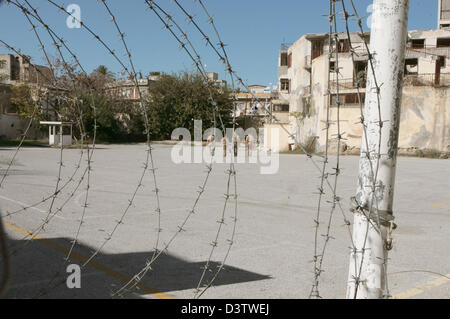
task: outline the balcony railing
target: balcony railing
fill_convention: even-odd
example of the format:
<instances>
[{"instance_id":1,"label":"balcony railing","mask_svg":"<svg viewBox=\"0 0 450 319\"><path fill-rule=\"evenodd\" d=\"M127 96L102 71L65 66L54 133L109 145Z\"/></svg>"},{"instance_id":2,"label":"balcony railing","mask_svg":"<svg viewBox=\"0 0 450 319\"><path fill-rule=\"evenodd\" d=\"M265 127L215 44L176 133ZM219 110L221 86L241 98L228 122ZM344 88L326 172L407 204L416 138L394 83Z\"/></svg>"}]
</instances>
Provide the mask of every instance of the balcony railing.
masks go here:
<instances>
[{"instance_id":1,"label":"balcony railing","mask_svg":"<svg viewBox=\"0 0 450 319\"><path fill-rule=\"evenodd\" d=\"M408 86L429 86L442 87L446 87L450 86L450 74L446 73L438 75L433 73L431 74L411 74L405 75L404 84Z\"/></svg>"},{"instance_id":2,"label":"balcony railing","mask_svg":"<svg viewBox=\"0 0 450 319\"><path fill-rule=\"evenodd\" d=\"M411 74L405 75L404 80L404 86L425 86L446 87L450 87L450 73L443 73L439 75L433 73L428 74ZM330 89L335 92L339 86L339 90L347 90L356 89L356 82L352 79L339 79L339 81L335 80L330 82ZM365 88L365 83L362 83L361 88Z\"/></svg>"},{"instance_id":3,"label":"balcony railing","mask_svg":"<svg viewBox=\"0 0 450 319\"><path fill-rule=\"evenodd\" d=\"M425 45L409 44L408 42L407 46L407 50L424 50L441 49L446 49L450 48L450 46L444 45Z\"/></svg>"},{"instance_id":4,"label":"balcony railing","mask_svg":"<svg viewBox=\"0 0 450 319\"><path fill-rule=\"evenodd\" d=\"M346 79L332 80L330 83L330 88L332 91L336 91L339 87L339 90L347 90L356 89L357 87L357 82L352 78L348 79ZM360 85L360 88L365 88L365 80L363 84L362 82Z\"/></svg>"},{"instance_id":5,"label":"balcony railing","mask_svg":"<svg viewBox=\"0 0 450 319\"><path fill-rule=\"evenodd\" d=\"M410 45L412 46L407 47L406 54L407 58L412 57L422 56L438 55L445 56L449 56L450 54L450 46L416 46Z\"/></svg>"}]
</instances>

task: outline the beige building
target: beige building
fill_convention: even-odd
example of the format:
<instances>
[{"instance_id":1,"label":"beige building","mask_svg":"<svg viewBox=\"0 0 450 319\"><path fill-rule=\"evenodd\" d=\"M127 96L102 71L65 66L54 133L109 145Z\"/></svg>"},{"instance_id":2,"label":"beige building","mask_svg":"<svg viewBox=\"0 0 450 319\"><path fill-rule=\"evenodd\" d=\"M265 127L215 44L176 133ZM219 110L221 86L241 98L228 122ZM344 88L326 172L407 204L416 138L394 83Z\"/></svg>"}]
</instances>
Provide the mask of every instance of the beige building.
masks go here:
<instances>
[{"instance_id":1,"label":"beige building","mask_svg":"<svg viewBox=\"0 0 450 319\"><path fill-rule=\"evenodd\" d=\"M26 84L31 88L32 97L36 98L38 84L45 92L38 93L46 97L43 103L43 108L48 108L49 102L56 91L50 87L49 83L52 79L52 74L50 69L44 66L30 64L30 57L22 55L0 54L0 139L17 139L21 137L28 125L29 120L24 119L19 116L17 108L10 104L11 90L13 86ZM32 127L29 131L28 138L34 138L38 137L39 133L38 127Z\"/></svg>"},{"instance_id":2,"label":"beige building","mask_svg":"<svg viewBox=\"0 0 450 319\"><path fill-rule=\"evenodd\" d=\"M439 0L439 6L438 25L438 29L446 28L450 28L450 0Z\"/></svg>"},{"instance_id":3,"label":"beige building","mask_svg":"<svg viewBox=\"0 0 450 319\"><path fill-rule=\"evenodd\" d=\"M106 85L105 89L105 93L106 93L116 99L120 99L129 100L135 102L139 102L141 97L140 98L140 93L144 98L148 93L149 84L153 81L149 78L145 79L138 79L138 87L136 87L135 81L131 80L123 80L115 81Z\"/></svg>"},{"instance_id":4,"label":"beige building","mask_svg":"<svg viewBox=\"0 0 450 319\"><path fill-rule=\"evenodd\" d=\"M331 104L331 117L336 120L336 108L334 104L338 87L342 105L340 106L341 132L345 132L346 148L360 148L362 129L360 122L361 116L356 85L358 82L362 90L362 103L365 98L365 82L368 64L368 58L363 45L364 40L359 33L350 34L352 45L356 52L355 64L352 59L347 34L343 33L339 36L338 53L339 79L335 75L336 61L334 57L329 59L330 47L327 34L308 34L303 36L292 45L282 48L279 55L279 99L288 101L289 109L289 129L303 145L314 143L317 151L323 150L326 141L325 128L327 106ZM409 31L406 55L402 113L400 128L400 148L430 148L442 151L450 151L450 29L446 28L445 20L439 19L441 29L431 30ZM285 150L295 141L286 134L280 137L280 149ZM370 42L370 33L363 34L366 41ZM330 135L335 134L336 125L332 125ZM445 0L441 4L443 9L447 8ZM440 11L440 17L448 16Z\"/></svg>"},{"instance_id":5,"label":"beige building","mask_svg":"<svg viewBox=\"0 0 450 319\"><path fill-rule=\"evenodd\" d=\"M8 84L33 83L49 83L52 79L52 75L51 70L47 67L39 65L30 65L30 57L22 55L0 54L0 82Z\"/></svg>"},{"instance_id":6,"label":"beige building","mask_svg":"<svg viewBox=\"0 0 450 319\"><path fill-rule=\"evenodd\" d=\"M26 84L29 89L30 89L31 99L40 101L40 106L43 112L54 118L58 118L53 106L57 103L57 98L64 94L64 90L48 86L38 86L33 83L24 83L18 82L14 85L12 84L0 83L0 139L20 139L25 132L29 124L29 120L19 116L19 110L12 104L10 100L13 95L12 89L15 85ZM27 139L37 139L42 136L37 125L33 123L27 133Z\"/></svg>"}]
</instances>

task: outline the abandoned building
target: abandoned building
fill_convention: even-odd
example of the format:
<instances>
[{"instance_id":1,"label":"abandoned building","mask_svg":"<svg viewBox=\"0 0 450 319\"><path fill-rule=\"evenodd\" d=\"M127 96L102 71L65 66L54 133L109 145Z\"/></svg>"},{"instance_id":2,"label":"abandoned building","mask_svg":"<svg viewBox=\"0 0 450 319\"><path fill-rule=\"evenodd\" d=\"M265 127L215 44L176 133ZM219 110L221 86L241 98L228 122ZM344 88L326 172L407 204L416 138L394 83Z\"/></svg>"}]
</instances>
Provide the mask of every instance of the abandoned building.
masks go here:
<instances>
[{"instance_id":1,"label":"abandoned building","mask_svg":"<svg viewBox=\"0 0 450 319\"><path fill-rule=\"evenodd\" d=\"M339 76L337 80L334 70L336 66L335 55L329 60L329 34L306 34L291 45L283 47L279 54L279 99L289 106L289 131L295 134L302 144L315 143L316 150L323 150L326 140L325 122L327 105L331 105L331 118L336 119L336 93L339 85L341 129L345 134L345 148L360 148L362 134L361 117L356 84L361 87L361 98L363 103L365 96L365 82L368 69L368 56L363 44L370 41L370 34L351 33L350 40L345 32L339 35L338 52ZM399 143L400 149L432 149L446 152L450 150L450 0L440 0L439 5L438 27L434 30L409 31L408 34ZM280 129L280 150L286 150L295 141ZM355 52L355 64L351 58L349 40ZM331 126L330 136L336 133ZM330 82L327 81L330 72ZM327 94L329 87L331 94Z\"/></svg>"},{"instance_id":2,"label":"abandoned building","mask_svg":"<svg viewBox=\"0 0 450 319\"><path fill-rule=\"evenodd\" d=\"M18 111L10 102L11 94L11 89L13 86L27 84L32 90L32 94L37 95L37 86L42 86L42 84L47 87L44 92L38 93L46 95L44 103L50 99L54 90L50 89L48 83L52 76L51 70L45 66L35 65L31 65L30 61L30 57L23 55L0 54L0 139L16 139L20 138L26 129L29 121L19 116ZM39 134L38 128L31 127L29 131L29 138L37 138Z\"/></svg>"}]
</instances>

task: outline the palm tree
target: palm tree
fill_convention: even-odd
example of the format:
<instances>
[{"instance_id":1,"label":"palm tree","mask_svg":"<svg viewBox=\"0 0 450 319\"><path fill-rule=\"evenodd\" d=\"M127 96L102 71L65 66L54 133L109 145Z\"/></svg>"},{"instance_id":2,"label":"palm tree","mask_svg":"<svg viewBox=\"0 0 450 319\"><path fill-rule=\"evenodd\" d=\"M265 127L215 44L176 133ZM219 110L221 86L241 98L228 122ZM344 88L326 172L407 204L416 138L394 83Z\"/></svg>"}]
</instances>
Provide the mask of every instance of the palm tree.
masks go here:
<instances>
[{"instance_id":1,"label":"palm tree","mask_svg":"<svg viewBox=\"0 0 450 319\"><path fill-rule=\"evenodd\" d=\"M107 82L113 81L115 77L115 74L108 69L105 65L99 65L93 72L94 74L102 76L105 80Z\"/></svg>"}]
</instances>

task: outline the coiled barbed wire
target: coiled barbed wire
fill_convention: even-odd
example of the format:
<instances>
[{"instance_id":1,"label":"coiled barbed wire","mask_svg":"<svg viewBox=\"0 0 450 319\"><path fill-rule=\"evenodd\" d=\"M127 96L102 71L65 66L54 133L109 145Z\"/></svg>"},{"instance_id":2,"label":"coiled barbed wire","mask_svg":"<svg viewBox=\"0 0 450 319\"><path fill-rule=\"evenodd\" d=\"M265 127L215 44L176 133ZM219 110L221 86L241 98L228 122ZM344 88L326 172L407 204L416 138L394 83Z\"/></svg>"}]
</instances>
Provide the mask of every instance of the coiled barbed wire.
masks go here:
<instances>
[{"instance_id":1,"label":"coiled barbed wire","mask_svg":"<svg viewBox=\"0 0 450 319\"><path fill-rule=\"evenodd\" d=\"M148 7L158 18L169 32L179 44L181 49L184 50L193 62L195 66L207 85L210 96L211 105L213 106L213 117L217 113L222 131L225 132L225 127L217 104L214 99L211 86L212 84L208 79L206 72L201 62L201 58L188 36L170 14L169 14L161 7L153 1L144 1L147 3ZM212 168L213 156L209 165L207 165L207 174L203 184L199 189L198 194L194 202L192 209L189 210L182 223L177 227L178 229L160 251L156 250L151 259L147 260L146 264L139 272L134 275L132 279L116 292L115 292L113 296L123 296L124 292L136 287L139 283L151 269L151 266L162 253L166 252L172 243L181 232L185 231L185 227L191 216L195 214L195 209L201 197L205 190ZM232 162L228 171L228 177L227 186L228 184L234 170L234 165ZM173 23L175 27L180 34L179 36L169 23ZM226 208L229 195L226 198L224 206L224 212ZM221 229L220 227L217 232L220 233ZM180 39L182 38L187 42L184 42ZM167 22L164 20L163 16L166 18ZM227 194L230 192L228 187Z\"/></svg>"}]
</instances>

